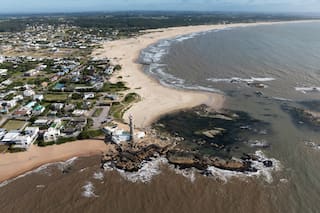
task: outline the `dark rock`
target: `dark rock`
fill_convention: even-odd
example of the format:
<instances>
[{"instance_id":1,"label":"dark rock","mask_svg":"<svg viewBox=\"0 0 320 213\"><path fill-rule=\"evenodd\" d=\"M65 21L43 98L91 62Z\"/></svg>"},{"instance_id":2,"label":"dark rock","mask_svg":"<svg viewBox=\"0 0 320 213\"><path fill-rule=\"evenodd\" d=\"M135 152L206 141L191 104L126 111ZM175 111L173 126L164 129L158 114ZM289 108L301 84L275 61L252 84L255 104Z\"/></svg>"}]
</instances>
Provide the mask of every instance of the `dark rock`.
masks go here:
<instances>
[{"instance_id":1,"label":"dark rock","mask_svg":"<svg viewBox=\"0 0 320 213\"><path fill-rule=\"evenodd\" d=\"M273 166L273 162L269 160L265 160L267 161L263 161L264 166L267 167L272 167Z\"/></svg>"}]
</instances>

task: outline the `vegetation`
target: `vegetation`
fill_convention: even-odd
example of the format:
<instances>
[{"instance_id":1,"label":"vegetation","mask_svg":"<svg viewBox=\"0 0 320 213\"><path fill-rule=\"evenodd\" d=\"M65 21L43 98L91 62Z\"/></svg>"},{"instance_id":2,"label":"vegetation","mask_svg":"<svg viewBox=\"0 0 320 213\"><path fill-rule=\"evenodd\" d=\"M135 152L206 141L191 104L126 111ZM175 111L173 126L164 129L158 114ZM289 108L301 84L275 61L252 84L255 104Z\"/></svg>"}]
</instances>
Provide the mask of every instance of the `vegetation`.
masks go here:
<instances>
[{"instance_id":1,"label":"vegetation","mask_svg":"<svg viewBox=\"0 0 320 213\"><path fill-rule=\"evenodd\" d=\"M25 30L27 25L33 24L37 25L46 24L57 26L63 24L73 25L85 29L90 30L90 32L99 36L108 34L117 38L123 36L128 36L137 34L140 30L161 28L190 25L215 24L223 22L246 22L267 21L290 20L312 18L299 15L260 14L252 13L232 13L198 12L116 12L112 13L95 13L60 15L56 14L55 16L33 16L27 17L4 18L0 23L0 32L16 32ZM119 32L115 34L111 32L115 30Z\"/></svg>"},{"instance_id":2,"label":"vegetation","mask_svg":"<svg viewBox=\"0 0 320 213\"><path fill-rule=\"evenodd\" d=\"M88 139L96 138L97 137L103 135L103 133L100 129L98 130L85 130L79 134L78 138L79 140Z\"/></svg>"},{"instance_id":3,"label":"vegetation","mask_svg":"<svg viewBox=\"0 0 320 213\"><path fill-rule=\"evenodd\" d=\"M114 84L112 83L104 83L102 90L104 92L110 92L112 93L124 91L129 89L130 88L126 87L124 82L118 82Z\"/></svg>"},{"instance_id":4,"label":"vegetation","mask_svg":"<svg viewBox=\"0 0 320 213\"><path fill-rule=\"evenodd\" d=\"M15 148L12 146L11 145L8 149L10 153L12 153L23 152L27 150L24 148Z\"/></svg>"},{"instance_id":5,"label":"vegetation","mask_svg":"<svg viewBox=\"0 0 320 213\"><path fill-rule=\"evenodd\" d=\"M50 94L46 94L44 97L44 100L48 102L65 102L68 98L68 94L66 93L48 93Z\"/></svg>"},{"instance_id":6,"label":"vegetation","mask_svg":"<svg viewBox=\"0 0 320 213\"><path fill-rule=\"evenodd\" d=\"M97 108L93 114L92 116L95 117L99 117L103 110L103 108Z\"/></svg>"},{"instance_id":7,"label":"vegetation","mask_svg":"<svg viewBox=\"0 0 320 213\"><path fill-rule=\"evenodd\" d=\"M26 122L25 121L15 120L9 120L0 128L3 128L9 131L12 130L19 130L23 128L26 124Z\"/></svg>"},{"instance_id":8,"label":"vegetation","mask_svg":"<svg viewBox=\"0 0 320 213\"><path fill-rule=\"evenodd\" d=\"M44 142L43 140L39 140L38 142L38 146L43 147L54 145L58 145L63 144L68 142L72 142L77 140L77 138L71 137L69 138L60 138L56 141Z\"/></svg>"},{"instance_id":9,"label":"vegetation","mask_svg":"<svg viewBox=\"0 0 320 213\"><path fill-rule=\"evenodd\" d=\"M132 104L140 100L140 96L138 94L134 93L128 93L124 98L122 102L114 102L111 107L110 109L110 113L113 117L113 118L121 120L123 116L124 113L130 108Z\"/></svg>"},{"instance_id":10,"label":"vegetation","mask_svg":"<svg viewBox=\"0 0 320 213\"><path fill-rule=\"evenodd\" d=\"M0 145L0 153L6 152L7 151L9 147L6 145Z\"/></svg>"}]
</instances>

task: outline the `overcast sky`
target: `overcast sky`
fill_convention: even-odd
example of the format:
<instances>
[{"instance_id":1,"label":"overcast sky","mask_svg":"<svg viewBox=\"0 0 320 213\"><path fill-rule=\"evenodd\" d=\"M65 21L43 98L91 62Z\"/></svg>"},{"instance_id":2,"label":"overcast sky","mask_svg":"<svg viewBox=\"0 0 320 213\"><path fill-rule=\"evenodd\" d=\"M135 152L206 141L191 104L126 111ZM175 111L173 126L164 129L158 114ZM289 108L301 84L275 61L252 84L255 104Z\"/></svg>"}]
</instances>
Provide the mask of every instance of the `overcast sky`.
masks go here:
<instances>
[{"instance_id":1,"label":"overcast sky","mask_svg":"<svg viewBox=\"0 0 320 213\"><path fill-rule=\"evenodd\" d=\"M320 0L0 0L0 13L4 13L21 12L25 13L36 12L73 12L96 11L108 11L131 10L194 10L217 11L251 11L282 12L320 12Z\"/></svg>"}]
</instances>

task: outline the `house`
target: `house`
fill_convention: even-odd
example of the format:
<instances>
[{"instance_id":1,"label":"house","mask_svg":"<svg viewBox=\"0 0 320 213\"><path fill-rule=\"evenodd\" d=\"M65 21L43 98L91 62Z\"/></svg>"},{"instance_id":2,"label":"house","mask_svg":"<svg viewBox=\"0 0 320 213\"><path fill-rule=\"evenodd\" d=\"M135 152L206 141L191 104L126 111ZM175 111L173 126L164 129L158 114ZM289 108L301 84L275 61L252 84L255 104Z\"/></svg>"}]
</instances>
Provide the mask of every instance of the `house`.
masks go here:
<instances>
[{"instance_id":1,"label":"house","mask_svg":"<svg viewBox=\"0 0 320 213\"><path fill-rule=\"evenodd\" d=\"M88 116L88 111L86 110L75 110L71 113L75 116L79 116L77 117L82 116Z\"/></svg>"},{"instance_id":2,"label":"house","mask_svg":"<svg viewBox=\"0 0 320 213\"><path fill-rule=\"evenodd\" d=\"M37 75L39 72L39 70L33 69L30 70L24 73L24 76L29 77Z\"/></svg>"},{"instance_id":3,"label":"house","mask_svg":"<svg viewBox=\"0 0 320 213\"><path fill-rule=\"evenodd\" d=\"M8 69L0 69L0 75L2 76L6 76L8 71Z\"/></svg>"},{"instance_id":4,"label":"house","mask_svg":"<svg viewBox=\"0 0 320 213\"><path fill-rule=\"evenodd\" d=\"M35 95L35 92L33 91L34 90L28 89L24 91L23 94L25 97L31 97Z\"/></svg>"},{"instance_id":5,"label":"house","mask_svg":"<svg viewBox=\"0 0 320 213\"><path fill-rule=\"evenodd\" d=\"M33 107L37 104L35 103L37 102L34 101L30 102L26 105L20 108L19 110L15 111L14 115L19 116L28 116L32 114Z\"/></svg>"},{"instance_id":6,"label":"house","mask_svg":"<svg viewBox=\"0 0 320 213\"><path fill-rule=\"evenodd\" d=\"M73 111L75 109L75 105L73 104L66 104L64 108L64 111L69 112L69 111Z\"/></svg>"},{"instance_id":7,"label":"house","mask_svg":"<svg viewBox=\"0 0 320 213\"><path fill-rule=\"evenodd\" d=\"M49 128L48 131L45 132L43 136L43 138L44 142L48 142L55 141L61 136L60 130L55 128Z\"/></svg>"},{"instance_id":8,"label":"house","mask_svg":"<svg viewBox=\"0 0 320 213\"><path fill-rule=\"evenodd\" d=\"M63 109L64 105L63 103L55 103L51 104L52 109L59 111L61 111Z\"/></svg>"},{"instance_id":9,"label":"house","mask_svg":"<svg viewBox=\"0 0 320 213\"><path fill-rule=\"evenodd\" d=\"M8 86L12 84L13 83L12 80L8 79L4 81L1 83L1 84L5 86Z\"/></svg>"},{"instance_id":10,"label":"house","mask_svg":"<svg viewBox=\"0 0 320 213\"><path fill-rule=\"evenodd\" d=\"M13 147L15 148L22 148L26 149L37 139L39 131L39 128L37 127L27 127L23 132L17 131L10 131L4 135L1 141L1 143L11 145L15 146Z\"/></svg>"},{"instance_id":11,"label":"house","mask_svg":"<svg viewBox=\"0 0 320 213\"><path fill-rule=\"evenodd\" d=\"M0 100L1 113L8 113L8 110L13 108L17 105L17 101L15 99L11 99L13 100L7 101Z\"/></svg>"},{"instance_id":12,"label":"house","mask_svg":"<svg viewBox=\"0 0 320 213\"><path fill-rule=\"evenodd\" d=\"M41 126L39 127L45 126L49 126L51 121L46 119L39 119L35 121L34 124L36 126Z\"/></svg>"},{"instance_id":13,"label":"house","mask_svg":"<svg viewBox=\"0 0 320 213\"><path fill-rule=\"evenodd\" d=\"M18 103L18 101L22 101L24 99L22 95L18 95L12 98L17 101Z\"/></svg>"},{"instance_id":14,"label":"house","mask_svg":"<svg viewBox=\"0 0 320 213\"><path fill-rule=\"evenodd\" d=\"M32 111L32 112L34 115L38 115L42 114L45 110L45 107L41 105L38 105L34 107Z\"/></svg>"},{"instance_id":15,"label":"house","mask_svg":"<svg viewBox=\"0 0 320 213\"><path fill-rule=\"evenodd\" d=\"M60 128L61 128L62 123L61 119L55 119L52 124L51 124L49 129L45 132L43 136L44 142L48 142L55 141L61 136Z\"/></svg>"},{"instance_id":16,"label":"house","mask_svg":"<svg viewBox=\"0 0 320 213\"><path fill-rule=\"evenodd\" d=\"M85 93L84 96L83 100L92 99L96 96L95 95L94 93Z\"/></svg>"},{"instance_id":17,"label":"house","mask_svg":"<svg viewBox=\"0 0 320 213\"><path fill-rule=\"evenodd\" d=\"M33 100L38 101L42 101L44 98L45 97L41 94L37 94L39 95L34 95L33 98Z\"/></svg>"}]
</instances>

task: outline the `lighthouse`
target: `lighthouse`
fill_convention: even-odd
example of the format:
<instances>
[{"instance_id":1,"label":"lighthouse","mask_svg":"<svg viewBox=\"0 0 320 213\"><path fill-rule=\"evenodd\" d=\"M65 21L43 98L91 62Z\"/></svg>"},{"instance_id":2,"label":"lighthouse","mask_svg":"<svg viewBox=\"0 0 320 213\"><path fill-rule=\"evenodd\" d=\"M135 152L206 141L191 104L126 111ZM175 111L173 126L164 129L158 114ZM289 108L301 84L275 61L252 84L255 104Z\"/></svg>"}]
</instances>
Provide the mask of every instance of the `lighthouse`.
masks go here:
<instances>
[{"instance_id":1,"label":"lighthouse","mask_svg":"<svg viewBox=\"0 0 320 213\"><path fill-rule=\"evenodd\" d=\"M130 140L133 144L134 140L134 129L133 116L131 115L129 116L129 120L130 134Z\"/></svg>"}]
</instances>

